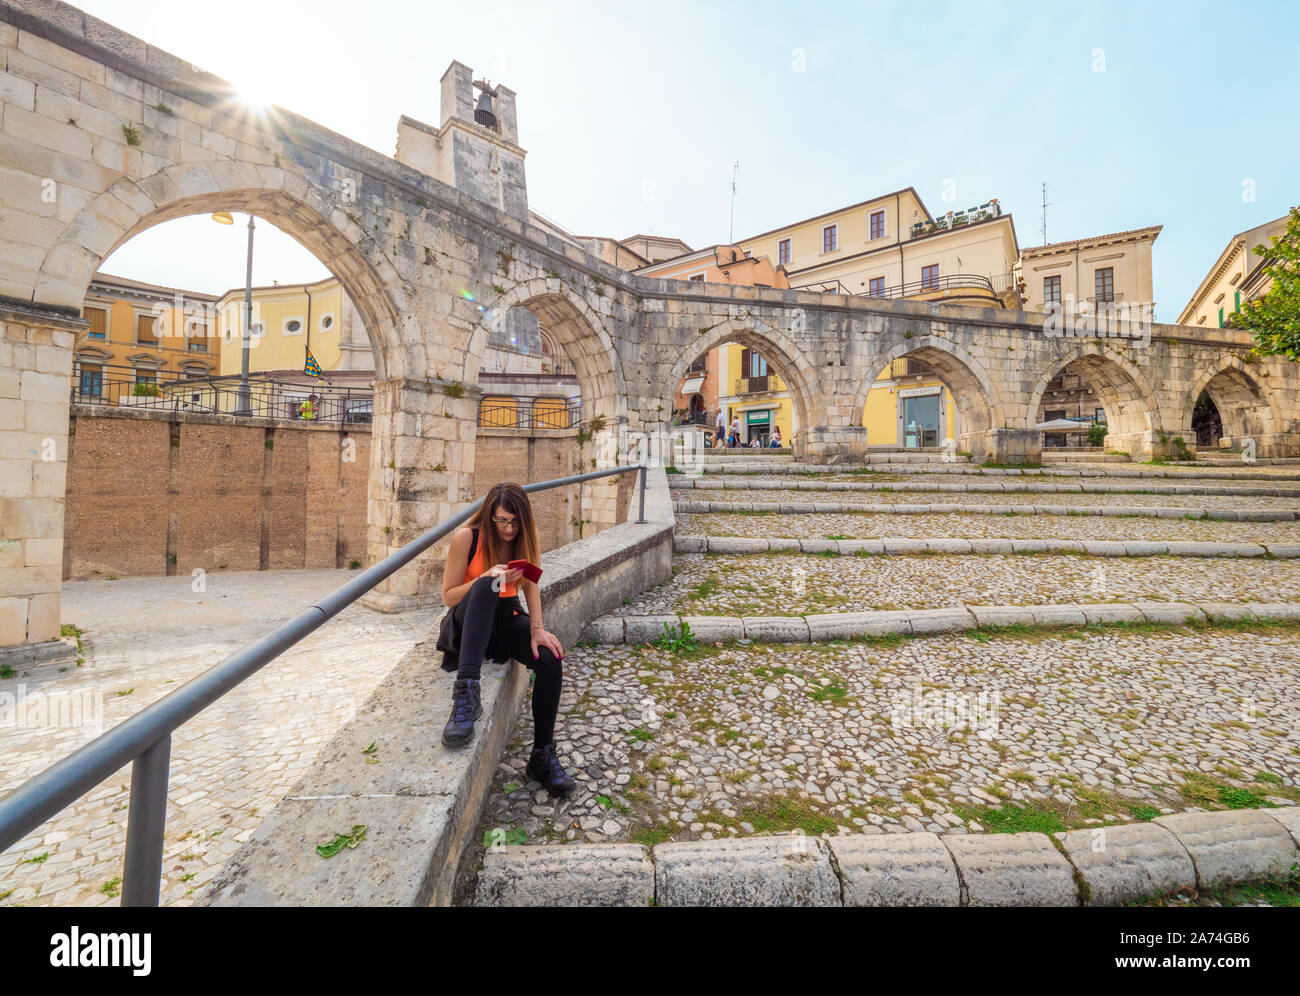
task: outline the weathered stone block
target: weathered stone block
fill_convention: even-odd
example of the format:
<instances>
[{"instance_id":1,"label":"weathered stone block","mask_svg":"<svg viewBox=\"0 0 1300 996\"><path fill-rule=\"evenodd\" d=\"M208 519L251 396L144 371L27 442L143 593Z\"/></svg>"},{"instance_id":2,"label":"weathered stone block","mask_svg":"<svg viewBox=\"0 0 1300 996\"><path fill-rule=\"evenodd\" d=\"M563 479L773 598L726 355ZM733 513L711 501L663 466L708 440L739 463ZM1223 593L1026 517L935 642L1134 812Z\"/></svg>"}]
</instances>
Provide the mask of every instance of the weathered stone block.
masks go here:
<instances>
[{"instance_id":1,"label":"weathered stone block","mask_svg":"<svg viewBox=\"0 0 1300 996\"><path fill-rule=\"evenodd\" d=\"M960 906L960 887L952 857L934 833L915 832L907 834L880 836L854 835L834 837L827 841L839 867L845 906Z\"/></svg>"},{"instance_id":2,"label":"weathered stone block","mask_svg":"<svg viewBox=\"0 0 1300 996\"><path fill-rule=\"evenodd\" d=\"M946 835L940 838L953 857L962 879L963 906L1074 906L1080 903L1070 864L1044 835L1036 833L999 834Z\"/></svg>"},{"instance_id":3,"label":"weathered stone block","mask_svg":"<svg viewBox=\"0 0 1300 996\"><path fill-rule=\"evenodd\" d=\"M1276 876L1285 876L1297 858L1297 846L1286 827L1260 810L1229 810L1209 813L1184 813L1158 817L1153 822L1171 831L1189 854L1195 866L1198 889L1207 890L1235 883Z\"/></svg>"},{"instance_id":4,"label":"weathered stone block","mask_svg":"<svg viewBox=\"0 0 1300 996\"><path fill-rule=\"evenodd\" d=\"M558 847L536 846L507 846L486 849L477 884L474 905L490 907L610 907L649 906L655 897L655 868L645 847L634 844L596 844Z\"/></svg>"},{"instance_id":5,"label":"weathered stone block","mask_svg":"<svg viewBox=\"0 0 1300 996\"><path fill-rule=\"evenodd\" d=\"M783 837L768 837L659 844L654 849L657 906L709 906L732 907L769 906L839 906L842 902L840 884L831 865L829 848L821 838L794 835Z\"/></svg>"},{"instance_id":6,"label":"weathered stone block","mask_svg":"<svg viewBox=\"0 0 1300 996\"><path fill-rule=\"evenodd\" d=\"M1175 835L1165 828L1152 823L1138 823L1125 825L1091 828L1055 834L1089 888L1088 906L1114 906L1158 893L1171 894L1185 887L1194 887L1196 879L1194 865Z\"/></svg>"}]
</instances>

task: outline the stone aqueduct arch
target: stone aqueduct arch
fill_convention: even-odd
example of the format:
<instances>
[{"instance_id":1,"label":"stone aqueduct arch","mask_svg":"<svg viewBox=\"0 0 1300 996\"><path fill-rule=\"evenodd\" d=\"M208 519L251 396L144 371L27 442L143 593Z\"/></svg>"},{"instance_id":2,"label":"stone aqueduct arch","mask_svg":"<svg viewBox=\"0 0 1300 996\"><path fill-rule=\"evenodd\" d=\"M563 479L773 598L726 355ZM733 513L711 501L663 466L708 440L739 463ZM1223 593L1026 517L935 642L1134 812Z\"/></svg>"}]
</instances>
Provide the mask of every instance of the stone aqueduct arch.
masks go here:
<instances>
[{"instance_id":1,"label":"stone aqueduct arch","mask_svg":"<svg viewBox=\"0 0 1300 996\"><path fill-rule=\"evenodd\" d=\"M793 442L797 457L814 461L851 459L872 444L860 420L867 392L888 361L912 353L936 368L955 390L962 417L962 448L995 460L1035 459L1042 441L1034 426L1042 386L1063 364L1082 359L1102 382L1136 460L1164 451L1175 436L1193 443L1190 409L1202 387L1218 395L1243 431L1259 430L1259 456L1300 452L1300 376L1278 357L1247 364L1247 334L1154 326L1145 344L1047 338L1040 316L999 310L644 278L616 268L531 221L523 185L522 152L509 136L474 124L469 69L455 62L444 78L444 133L455 137L454 170L427 151L439 130L402 120L398 156L389 158L286 111L258 120L230 103L230 85L56 0L10 0L0 11L0 41L11 67L25 67L7 92L0 142L5 159L6 211L0 219L5 265L0 271L0 397L17 398L0 427L4 542L21 551L23 573L0 596L0 646L57 639L71 356L86 288L103 258L132 235L170 218L217 210L253 211L295 236L339 278L370 333L377 368L368 507L368 560L375 562L471 501L481 366L492 317L518 304L535 312L578 372L586 412L603 415L610 430L666 431L671 420L671 393L691 359L729 340L759 348L791 389L800 425ZM370 600L379 608L398 608L436 598L445 551L438 547L395 575ZM599 524L614 522L613 488L591 490L584 516ZM38 457L46 439L56 442L55 461Z\"/></svg>"}]
</instances>

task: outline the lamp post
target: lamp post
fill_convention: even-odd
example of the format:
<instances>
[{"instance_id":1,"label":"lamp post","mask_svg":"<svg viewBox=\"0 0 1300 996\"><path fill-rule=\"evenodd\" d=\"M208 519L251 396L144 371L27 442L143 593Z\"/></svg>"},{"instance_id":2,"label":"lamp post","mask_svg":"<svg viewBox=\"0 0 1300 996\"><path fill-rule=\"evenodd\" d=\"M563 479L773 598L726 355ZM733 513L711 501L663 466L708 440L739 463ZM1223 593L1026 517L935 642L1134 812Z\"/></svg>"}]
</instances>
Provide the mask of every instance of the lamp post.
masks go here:
<instances>
[{"instance_id":1,"label":"lamp post","mask_svg":"<svg viewBox=\"0 0 1300 996\"><path fill-rule=\"evenodd\" d=\"M252 312L251 289L254 229L254 216L250 211L248 225L248 240L247 247L245 297L242 336L241 374L235 415L248 416L252 414L249 380L249 361ZM223 211L212 214L212 220L223 225L234 225L234 220L231 214Z\"/></svg>"}]
</instances>

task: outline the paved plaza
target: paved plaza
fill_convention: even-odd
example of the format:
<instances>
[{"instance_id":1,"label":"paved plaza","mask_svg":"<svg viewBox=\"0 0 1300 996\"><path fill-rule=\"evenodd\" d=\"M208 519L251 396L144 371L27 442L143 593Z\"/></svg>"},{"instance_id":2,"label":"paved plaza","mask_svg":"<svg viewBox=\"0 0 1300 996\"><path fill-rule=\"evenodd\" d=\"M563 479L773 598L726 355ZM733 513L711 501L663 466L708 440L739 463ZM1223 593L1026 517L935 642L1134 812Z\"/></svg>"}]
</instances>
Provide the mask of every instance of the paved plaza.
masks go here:
<instances>
[{"instance_id":1,"label":"paved plaza","mask_svg":"<svg viewBox=\"0 0 1300 996\"><path fill-rule=\"evenodd\" d=\"M256 827L413 643L427 633L433 617L426 611L387 615L353 605L179 729L173 737L161 898L164 905L186 905ZM190 576L65 583L63 620L83 630L84 664L66 672L37 668L0 681L0 691L84 702L82 725L0 728L0 796L94 738L100 732L91 721L98 705L105 731L287 620L359 572L352 571L209 572L203 592L194 592ZM0 905L114 905L122 871L130 771L127 766L0 857Z\"/></svg>"}]
</instances>

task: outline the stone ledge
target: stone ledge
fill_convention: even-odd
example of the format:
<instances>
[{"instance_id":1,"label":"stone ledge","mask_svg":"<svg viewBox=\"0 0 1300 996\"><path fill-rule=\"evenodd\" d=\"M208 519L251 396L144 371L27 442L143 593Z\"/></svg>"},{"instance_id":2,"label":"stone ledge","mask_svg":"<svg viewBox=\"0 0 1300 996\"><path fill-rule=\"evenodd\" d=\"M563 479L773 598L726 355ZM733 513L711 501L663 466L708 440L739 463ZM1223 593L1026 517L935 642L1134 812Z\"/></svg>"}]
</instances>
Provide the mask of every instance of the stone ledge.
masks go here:
<instances>
[{"instance_id":1,"label":"stone ledge","mask_svg":"<svg viewBox=\"0 0 1300 996\"><path fill-rule=\"evenodd\" d=\"M1187 887L1217 888L1286 875L1295 859L1300 823L1300 806L1271 809L1177 814L1152 821L1067 831L1050 836L1033 832L1010 834L938 834L922 831L892 835L845 834L824 838L790 834L659 844L648 852L640 845L518 845L492 849L485 857L474 905L560 906L644 905L648 880L657 906L1114 906ZM608 894L608 903L591 901Z\"/></svg>"},{"instance_id":2,"label":"stone ledge","mask_svg":"<svg viewBox=\"0 0 1300 996\"><path fill-rule=\"evenodd\" d=\"M1298 856L1297 845L1286 825L1268 815L1269 810L1229 810L1216 812L1174 814L1156 818L1153 822L1171 831L1185 849L1195 867L1197 889L1204 890L1222 887L1239 881L1287 875Z\"/></svg>"},{"instance_id":3,"label":"stone ledge","mask_svg":"<svg viewBox=\"0 0 1300 996\"><path fill-rule=\"evenodd\" d=\"M803 642L894 634L930 635L966 631L981 627L1022 625L1046 628L1103 624L1152 622L1185 625L1188 621L1205 622L1211 617L1230 620L1255 619L1300 620L1300 603L1187 603L1140 601L1132 603L1057 603L1037 605L969 605L930 609L884 610L759 617L699 616L681 617L704 642L744 638L761 642ZM606 644L638 644L652 642L661 636L664 623L674 628L680 618L676 615L604 616L590 622L582 636Z\"/></svg>"},{"instance_id":4,"label":"stone ledge","mask_svg":"<svg viewBox=\"0 0 1300 996\"><path fill-rule=\"evenodd\" d=\"M711 536L680 533L674 540L674 551L679 552L707 552L717 554L740 554L771 551L814 553L832 551L847 554L862 552L901 555L937 553L959 556L988 554L1039 553L1117 557L1171 556L1204 558L1273 556L1280 558L1300 557L1300 545L1271 545L1191 541L1084 540L1068 539L1014 539L990 537L963 538L955 537L925 539L901 537L843 540Z\"/></svg>"}]
</instances>

